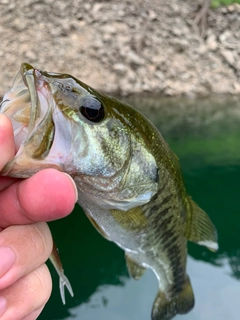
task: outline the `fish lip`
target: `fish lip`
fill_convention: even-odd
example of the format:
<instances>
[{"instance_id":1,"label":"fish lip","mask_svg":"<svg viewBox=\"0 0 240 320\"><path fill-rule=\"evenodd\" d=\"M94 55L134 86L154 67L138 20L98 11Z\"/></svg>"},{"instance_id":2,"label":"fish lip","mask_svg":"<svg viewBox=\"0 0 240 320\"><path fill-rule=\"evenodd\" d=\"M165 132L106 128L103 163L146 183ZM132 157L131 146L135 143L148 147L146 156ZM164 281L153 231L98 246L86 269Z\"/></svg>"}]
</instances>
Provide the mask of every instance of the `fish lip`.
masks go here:
<instances>
[{"instance_id":1,"label":"fish lip","mask_svg":"<svg viewBox=\"0 0 240 320\"><path fill-rule=\"evenodd\" d=\"M34 129L35 123L37 118L40 114L39 101L37 90L35 82L35 75L34 73L35 69L29 64L25 62L21 64L21 68L20 70L24 84L26 85L29 91L30 99L31 103L30 120L28 128L28 134L30 134Z\"/></svg>"},{"instance_id":2,"label":"fish lip","mask_svg":"<svg viewBox=\"0 0 240 320\"><path fill-rule=\"evenodd\" d=\"M29 83L28 85L27 77L31 76L35 79L39 79L42 75L42 72L38 69L36 69L31 65L28 63L24 62L21 64L20 71L25 87L29 88ZM35 86L36 88L36 85Z\"/></svg>"},{"instance_id":3,"label":"fish lip","mask_svg":"<svg viewBox=\"0 0 240 320\"><path fill-rule=\"evenodd\" d=\"M33 75L34 71L35 70L33 66L25 62L23 62L20 67L20 71L22 78L23 81L26 87L28 88L28 84L26 78L29 75Z\"/></svg>"},{"instance_id":4,"label":"fish lip","mask_svg":"<svg viewBox=\"0 0 240 320\"><path fill-rule=\"evenodd\" d=\"M30 70L34 70L34 67L28 63L27 62L23 62L22 64L21 62L20 70L21 74L23 74L29 71Z\"/></svg>"},{"instance_id":5,"label":"fish lip","mask_svg":"<svg viewBox=\"0 0 240 320\"><path fill-rule=\"evenodd\" d=\"M42 73L40 70L36 69L31 65L29 63L23 62L20 67L20 71L22 78L24 84L28 90L29 94L31 107L30 108L30 119L28 127L28 133L27 138L24 144L28 141L34 136L38 129L38 127L41 123L46 122L46 119L49 118L51 111L52 110L48 109L49 106L47 105L47 110L44 111L46 108L41 105L42 102L40 101L39 94L41 91L41 86L47 83L42 77ZM53 134L49 141L52 146L54 139L54 127L53 130ZM46 151L46 156L50 151L51 147Z\"/></svg>"}]
</instances>

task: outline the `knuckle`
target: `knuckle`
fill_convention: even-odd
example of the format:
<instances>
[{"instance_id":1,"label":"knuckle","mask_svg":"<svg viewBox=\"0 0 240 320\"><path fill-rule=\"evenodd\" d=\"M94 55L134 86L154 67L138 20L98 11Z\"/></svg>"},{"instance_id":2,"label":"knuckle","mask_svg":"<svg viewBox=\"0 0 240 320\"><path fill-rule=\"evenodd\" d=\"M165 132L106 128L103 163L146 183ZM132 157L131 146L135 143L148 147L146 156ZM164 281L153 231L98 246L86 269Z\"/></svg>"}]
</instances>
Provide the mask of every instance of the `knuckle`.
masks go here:
<instances>
[{"instance_id":1,"label":"knuckle","mask_svg":"<svg viewBox=\"0 0 240 320\"><path fill-rule=\"evenodd\" d=\"M49 270L46 265L47 264L43 264L43 265L33 271L33 277L31 283L31 291L36 294L37 291L38 295L38 304L37 308L39 308L46 304L51 294L52 288L52 281L51 276Z\"/></svg>"},{"instance_id":2,"label":"knuckle","mask_svg":"<svg viewBox=\"0 0 240 320\"><path fill-rule=\"evenodd\" d=\"M41 223L37 223L30 225L29 224L28 232L29 230L28 236L36 251L36 255L46 255L46 259L48 258L52 250L52 237L49 229L46 223L40 222Z\"/></svg>"}]
</instances>

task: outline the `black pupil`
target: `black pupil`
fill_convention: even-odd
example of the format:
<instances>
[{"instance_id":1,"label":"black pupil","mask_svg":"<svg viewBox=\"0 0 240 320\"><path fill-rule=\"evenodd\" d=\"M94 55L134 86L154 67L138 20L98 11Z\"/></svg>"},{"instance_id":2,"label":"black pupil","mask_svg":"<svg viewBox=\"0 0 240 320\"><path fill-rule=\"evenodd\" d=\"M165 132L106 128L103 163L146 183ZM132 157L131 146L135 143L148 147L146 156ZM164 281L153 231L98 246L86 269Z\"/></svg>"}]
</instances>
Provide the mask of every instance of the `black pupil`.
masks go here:
<instances>
[{"instance_id":1,"label":"black pupil","mask_svg":"<svg viewBox=\"0 0 240 320\"><path fill-rule=\"evenodd\" d=\"M90 121L95 122L100 122L104 117L104 109L100 101L93 97L88 97L90 98L85 98L81 103L80 110L81 114Z\"/></svg>"},{"instance_id":2,"label":"black pupil","mask_svg":"<svg viewBox=\"0 0 240 320\"><path fill-rule=\"evenodd\" d=\"M89 118L93 119L97 117L98 117L99 111L99 110L88 108L86 108L85 112L88 116Z\"/></svg>"}]
</instances>

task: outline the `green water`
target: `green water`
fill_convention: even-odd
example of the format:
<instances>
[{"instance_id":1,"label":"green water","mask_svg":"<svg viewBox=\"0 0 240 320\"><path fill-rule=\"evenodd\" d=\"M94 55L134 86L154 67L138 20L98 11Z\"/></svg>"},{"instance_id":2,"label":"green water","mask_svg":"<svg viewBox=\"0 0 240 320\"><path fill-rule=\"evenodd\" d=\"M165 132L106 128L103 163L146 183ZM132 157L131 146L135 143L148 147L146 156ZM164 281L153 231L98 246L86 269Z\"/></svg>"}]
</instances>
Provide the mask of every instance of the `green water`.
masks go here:
<instances>
[{"instance_id":1,"label":"green water","mask_svg":"<svg viewBox=\"0 0 240 320\"><path fill-rule=\"evenodd\" d=\"M211 253L207 249L193 244L189 244L188 271L194 290L196 302L195 307L189 314L174 318L180 320L235 320L239 320L240 282L240 192L239 188L240 168L240 106L237 99L221 99L188 100L154 99L131 101L134 105L143 111L157 126L180 159L184 177L188 191L199 205L206 210L218 229L220 250L216 253ZM58 288L58 278L51 266L54 289L50 300L39 319L46 320L62 319L91 320L97 319L110 320L150 320L150 315L152 303L157 290L157 282L154 275L149 271L138 281L129 279L125 264L123 251L114 244L102 238L91 225L79 207L76 207L73 213L65 219L50 224L56 242L59 249L65 271L72 285L75 295L73 299L67 294L67 305L62 305Z\"/></svg>"}]
</instances>

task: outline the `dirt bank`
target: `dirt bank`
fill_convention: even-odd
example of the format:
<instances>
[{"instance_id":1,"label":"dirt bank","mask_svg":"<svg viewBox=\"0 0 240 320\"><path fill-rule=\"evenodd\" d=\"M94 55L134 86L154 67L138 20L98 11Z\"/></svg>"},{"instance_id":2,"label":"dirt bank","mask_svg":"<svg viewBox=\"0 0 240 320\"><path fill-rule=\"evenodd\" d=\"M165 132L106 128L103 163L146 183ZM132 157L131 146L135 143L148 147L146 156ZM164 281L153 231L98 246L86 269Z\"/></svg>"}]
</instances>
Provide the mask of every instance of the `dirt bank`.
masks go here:
<instances>
[{"instance_id":1,"label":"dirt bank","mask_svg":"<svg viewBox=\"0 0 240 320\"><path fill-rule=\"evenodd\" d=\"M235 5L211 11L209 18L209 28L207 32L206 41L202 39L194 22L199 1L185 0L124 0L92 1L75 0L69 1L41 0L18 0L12 1L0 0L1 19L0 24L0 64L1 70L0 79L1 83L0 96L9 88L21 62L26 61L41 69L52 71L70 73L94 87L107 92L125 94L143 92L160 93L166 95L183 95L240 94L240 5Z\"/></svg>"}]
</instances>

